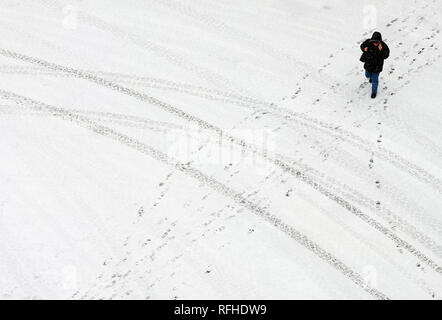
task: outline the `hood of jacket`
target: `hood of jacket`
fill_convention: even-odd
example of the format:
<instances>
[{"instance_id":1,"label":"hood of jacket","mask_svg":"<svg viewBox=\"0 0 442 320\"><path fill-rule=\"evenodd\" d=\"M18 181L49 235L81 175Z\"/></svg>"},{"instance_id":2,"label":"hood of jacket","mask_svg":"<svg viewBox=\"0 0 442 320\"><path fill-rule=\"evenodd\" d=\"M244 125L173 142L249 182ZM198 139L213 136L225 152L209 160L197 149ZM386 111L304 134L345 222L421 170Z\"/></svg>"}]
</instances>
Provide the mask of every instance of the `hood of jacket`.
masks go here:
<instances>
[{"instance_id":1,"label":"hood of jacket","mask_svg":"<svg viewBox=\"0 0 442 320\"><path fill-rule=\"evenodd\" d=\"M380 32L374 32L371 39L373 41L382 41L382 36Z\"/></svg>"}]
</instances>

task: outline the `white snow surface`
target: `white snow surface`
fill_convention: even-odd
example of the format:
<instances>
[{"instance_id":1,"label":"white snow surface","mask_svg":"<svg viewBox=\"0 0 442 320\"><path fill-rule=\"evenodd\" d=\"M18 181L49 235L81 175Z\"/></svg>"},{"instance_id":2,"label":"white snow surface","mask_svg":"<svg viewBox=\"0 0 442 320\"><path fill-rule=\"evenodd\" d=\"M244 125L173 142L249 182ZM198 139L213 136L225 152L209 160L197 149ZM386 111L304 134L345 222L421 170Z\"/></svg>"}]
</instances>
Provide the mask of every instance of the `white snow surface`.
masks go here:
<instances>
[{"instance_id":1,"label":"white snow surface","mask_svg":"<svg viewBox=\"0 0 442 320\"><path fill-rule=\"evenodd\" d=\"M0 299L440 299L442 295L442 120L441 0L368 1L248 0L148 0L110 1L0 0ZM379 30L392 51L380 78L379 95L374 101L370 98L370 87L362 72L359 44ZM367 13L376 12L375 28L368 27Z\"/></svg>"}]
</instances>

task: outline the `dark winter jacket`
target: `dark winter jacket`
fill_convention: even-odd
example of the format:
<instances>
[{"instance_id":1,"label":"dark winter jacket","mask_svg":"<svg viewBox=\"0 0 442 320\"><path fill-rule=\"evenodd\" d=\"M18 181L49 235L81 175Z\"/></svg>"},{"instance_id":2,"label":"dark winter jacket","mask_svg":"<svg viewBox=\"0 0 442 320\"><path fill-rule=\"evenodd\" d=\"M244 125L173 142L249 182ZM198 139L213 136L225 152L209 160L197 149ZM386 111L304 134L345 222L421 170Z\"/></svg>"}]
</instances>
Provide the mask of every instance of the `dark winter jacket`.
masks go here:
<instances>
[{"instance_id":1,"label":"dark winter jacket","mask_svg":"<svg viewBox=\"0 0 442 320\"><path fill-rule=\"evenodd\" d=\"M361 59L362 62L364 62L364 67L366 71L371 72L379 73L383 71L384 60L388 58L390 53L390 49L385 42L383 42L381 33L375 31L371 39L368 39L362 43L360 47L363 52ZM382 44L382 50L378 50L380 49L372 43L379 42ZM365 48L368 48L367 52L364 51Z\"/></svg>"}]
</instances>

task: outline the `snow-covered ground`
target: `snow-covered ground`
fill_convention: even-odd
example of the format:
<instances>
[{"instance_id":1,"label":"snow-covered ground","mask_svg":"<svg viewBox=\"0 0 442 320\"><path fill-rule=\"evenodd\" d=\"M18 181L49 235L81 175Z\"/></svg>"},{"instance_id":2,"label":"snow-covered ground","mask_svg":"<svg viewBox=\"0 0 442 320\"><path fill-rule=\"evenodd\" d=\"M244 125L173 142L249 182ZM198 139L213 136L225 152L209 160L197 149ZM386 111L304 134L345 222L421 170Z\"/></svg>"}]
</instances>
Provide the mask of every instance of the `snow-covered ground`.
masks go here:
<instances>
[{"instance_id":1,"label":"snow-covered ground","mask_svg":"<svg viewBox=\"0 0 442 320\"><path fill-rule=\"evenodd\" d=\"M135 299L310 299L442 298L442 49L441 32L442 2L438 0L368 1L334 0L148 0L110 1L0 0L0 298ZM378 29L392 51L382 74L378 99L369 99L370 87L363 75L359 44Z\"/></svg>"}]
</instances>

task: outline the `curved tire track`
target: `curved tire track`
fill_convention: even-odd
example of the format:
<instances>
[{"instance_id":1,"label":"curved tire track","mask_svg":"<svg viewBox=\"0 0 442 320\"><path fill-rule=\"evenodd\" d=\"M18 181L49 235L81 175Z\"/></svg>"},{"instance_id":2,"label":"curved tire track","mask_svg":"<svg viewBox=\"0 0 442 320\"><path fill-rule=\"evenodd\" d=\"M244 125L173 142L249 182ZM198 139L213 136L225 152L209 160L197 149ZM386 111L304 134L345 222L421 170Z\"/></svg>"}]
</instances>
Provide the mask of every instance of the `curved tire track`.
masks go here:
<instances>
[{"instance_id":1,"label":"curved tire track","mask_svg":"<svg viewBox=\"0 0 442 320\"><path fill-rule=\"evenodd\" d=\"M35 110L45 112L57 117L70 121L88 129L98 134L109 138L149 156L195 179L219 193L232 200L239 205L246 208L250 211L275 227L296 241L302 246L330 265L349 279L373 297L379 299L389 299L386 295L378 290L367 286L365 282L361 276L332 254L328 252L295 228L289 225L263 208L243 197L242 194L232 189L226 185L205 174L197 169L182 163L177 162L169 157L165 154L142 142L118 132L111 128L97 124L84 116L76 115L70 113L61 108L48 105L41 102L0 89L0 96L6 99L11 100L20 105L30 105Z\"/></svg>"},{"instance_id":2,"label":"curved tire track","mask_svg":"<svg viewBox=\"0 0 442 320\"><path fill-rule=\"evenodd\" d=\"M442 193L442 181L430 173L390 150L375 144L347 130L343 129L338 125L326 122L316 118L278 106L273 103L264 102L253 98L232 93L184 84L176 83L171 81L123 74L119 73L112 73L81 70L82 72L99 76L104 76L107 80L111 79L120 83L129 85L141 83L152 88L162 89L189 94L194 96L236 105L267 114L278 117L277 118L303 125L316 132L342 140L357 148L375 156L404 172L427 184L440 193ZM62 71L51 73L41 68L29 69L30 74L52 75L56 76L60 74L67 76L72 76L72 73ZM22 73L28 72L22 67L17 69L17 72ZM8 72L14 72L11 70L5 70Z\"/></svg>"},{"instance_id":3,"label":"curved tire track","mask_svg":"<svg viewBox=\"0 0 442 320\"><path fill-rule=\"evenodd\" d=\"M257 154L285 172L290 174L311 187L323 195L336 203L378 231L391 240L399 247L403 248L424 263L430 267L440 275L442 275L442 268L434 261L425 254L398 236L388 228L366 214L346 200L333 193L309 177L308 175L293 167L279 158L270 156L266 150L260 150L244 141L226 133L221 129L205 121L182 110L146 94L117 84L113 82L83 71L69 67L63 66L40 59L34 58L4 49L0 49L0 54L7 57L24 61L54 70L62 71L70 73L76 77L90 81L118 92L148 103L185 120L194 123L202 129L211 131L226 141L236 145L242 149L247 151L253 154Z\"/></svg>"},{"instance_id":4,"label":"curved tire track","mask_svg":"<svg viewBox=\"0 0 442 320\"><path fill-rule=\"evenodd\" d=\"M414 239L420 242L440 257L442 257L442 247L429 237L419 231L412 225L383 206L378 206L375 200L370 199L351 187L323 174L315 169L299 162L280 156L285 161L290 164L299 168L303 171L309 173L311 179L317 181L325 187L338 193L351 201L371 210L388 222L392 228L396 228L409 235ZM186 130L186 128L175 124L155 121L140 117L122 114L118 114L106 112L97 112L74 109L64 109L69 113L88 116L89 119L103 123L111 123L123 126L147 129L160 132L166 132L169 130ZM434 229L435 226L434 221L431 217L426 218L420 210L412 209L413 216L425 220ZM344 162L348 159L339 153L335 153L338 155L337 161ZM358 167L354 166L352 171L358 172L360 176L367 176L361 174ZM390 192L394 199L398 198L397 192ZM8 114L12 112L10 105ZM398 199L404 201L403 196ZM38 113L30 115L43 115ZM434 230L440 231L438 228Z\"/></svg>"}]
</instances>

